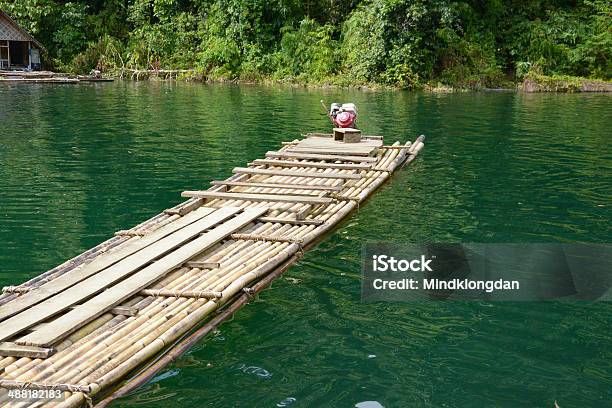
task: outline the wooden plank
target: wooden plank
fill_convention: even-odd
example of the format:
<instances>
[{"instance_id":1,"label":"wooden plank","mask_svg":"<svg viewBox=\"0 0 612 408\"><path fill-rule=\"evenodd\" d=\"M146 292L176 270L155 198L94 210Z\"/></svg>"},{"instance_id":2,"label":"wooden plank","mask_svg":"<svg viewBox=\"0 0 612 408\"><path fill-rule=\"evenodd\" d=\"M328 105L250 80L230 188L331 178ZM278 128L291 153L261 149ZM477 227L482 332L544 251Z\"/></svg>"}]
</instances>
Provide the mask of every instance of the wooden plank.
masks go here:
<instances>
[{"instance_id":1,"label":"wooden plank","mask_svg":"<svg viewBox=\"0 0 612 408\"><path fill-rule=\"evenodd\" d=\"M50 345L91 321L106 311L149 286L170 272L238 230L243 228L266 212L267 208L254 208L246 210L234 218L222 224L172 252L154 263L150 265L77 307L73 310L53 321L41 330L29 334L20 339L17 343L38 346Z\"/></svg>"},{"instance_id":2,"label":"wooden plank","mask_svg":"<svg viewBox=\"0 0 612 408\"><path fill-rule=\"evenodd\" d=\"M307 150L318 150L319 153L324 154L339 154L350 155L352 154L357 156L362 155L369 156L373 152L376 147L368 146L360 146L357 148L344 147L350 145L359 145L359 143L354 143L334 142L339 143L346 145L342 146L334 145L336 146L316 145L297 145L291 149L295 151Z\"/></svg>"},{"instance_id":3,"label":"wooden plank","mask_svg":"<svg viewBox=\"0 0 612 408\"><path fill-rule=\"evenodd\" d=\"M333 137L333 134L329 133L308 133L305 135L307 138L314 137L322 137L329 138ZM362 135L362 139L364 139L383 140L383 136L377 135Z\"/></svg>"},{"instance_id":4,"label":"wooden plank","mask_svg":"<svg viewBox=\"0 0 612 408\"><path fill-rule=\"evenodd\" d=\"M220 267L220 263L216 262L210 262L194 261L190 261L185 263L185 266L190 268L211 269L216 269Z\"/></svg>"},{"instance_id":5,"label":"wooden plank","mask_svg":"<svg viewBox=\"0 0 612 408\"><path fill-rule=\"evenodd\" d=\"M257 159L252 162L251 165L261 165L283 167L304 167L326 169L358 170L369 170L372 166L368 164L355 164L333 163L300 162L299 161L281 160L275 160Z\"/></svg>"},{"instance_id":6,"label":"wooden plank","mask_svg":"<svg viewBox=\"0 0 612 408\"><path fill-rule=\"evenodd\" d=\"M118 306L113 308L109 311L109 312L114 315L135 316L138 314L138 308L132 307L126 307Z\"/></svg>"},{"instance_id":7,"label":"wooden plank","mask_svg":"<svg viewBox=\"0 0 612 408\"><path fill-rule=\"evenodd\" d=\"M138 311L138 308L134 307L130 307L118 306L108 311L112 314L115 315L133 316L137 315ZM49 323L40 323L30 328L32 330L36 329L36 330L41 328L47 325ZM72 310L79 306L72 306L68 309Z\"/></svg>"},{"instance_id":8,"label":"wooden plank","mask_svg":"<svg viewBox=\"0 0 612 408\"><path fill-rule=\"evenodd\" d=\"M288 170L255 169L249 168L236 168L232 171L237 174L250 174L257 175L284 176L303 177L320 178L361 179L363 175L350 173L330 172L325 173L304 171Z\"/></svg>"},{"instance_id":9,"label":"wooden plank","mask_svg":"<svg viewBox=\"0 0 612 408\"><path fill-rule=\"evenodd\" d=\"M375 152L383 143L382 140L365 140L355 143L346 143L328 138L313 137L311 138L304 139L290 149L293 151L299 151L313 153L337 154L356 155L358 156L363 155L368 156Z\"/></svg>"},{"instance_id":10,"label":"wooden plank","mask_svg":"<svg viewBox=\"0 0 612 408\"><path fill-rule=\"evenodd\" d=\"M203 202L196 200L190 202L185 202L175 207L163 211L168 214L177 214L183 216L195 210L201 206Z\"/></svg>"},{"instance_id":11,"label":"wooden plank","mask_svg":"<svg viewBox=\"0 0 612 408\"><path fill-rule=\"evenodd\" d=\"M242 193L263 194L279 196L293 195L296 196L315 197L319 197L319 192L311 190L305 191L293 191L289 192L285 191L279 191L259 192L237 191L231 191L226 188L223 190L219 190L219 192ZM324 193L328 193L327 191ZM298 189L293 189L296 190Z\"/></svg>"},{"instance_id":12,"label":"wooden plank","mask_svg":"<svg viewBox=\"0 0 612 408\"><path fill-rule=\"evenodd\" d=\"M136 240L125 243L114 249L100 255L89 262L64 274L53 280L33 289L0 307L0 321L16 314L78 283L102 270L111 266L133 254L146 248L173 233L211 214L215 209L203 207L176 221L166 225Z\"/></svg>"},{"instance_id":13,"label":"wooden plank","mask_svg":"<svg viewBox=\"0 0 612 408\"><path fill-rule=\"evenodd\" d=\"M20 357L35 358L39 358L43 359L48 357L52 354L54 350L50 348L44 348L32 346L26 346L20 345L10 342L0 342L0 356L11 357Z\"/></svg>"},{"instance_id":14,"label":"wooden plank","mask_svg":"<svg viewBox=\"0 0 612 408\"><path fill-rule=\"evenodd\" d=\"M215 211L211 214L185 227L111 266L102 273L94 275L42 302L37 304L18 314L0 323L0 341L8 339L19 332L64 310L103 290L107 287L131 274L149 263L197 236L203 231L225 220L241 210L236 207L225 207Z\"/></svg>"},{"instance_id":15,"label":"wooden plank","mask_svg":"<svg viewBox=\"0 0 612 408\"><path fill-rule=\"evenodd\" d=\"M330 138L334 135L333 134L327 133L320 133L312 132L307 134L304 136L308 138L313 137L323 137Z\"/></svg>"},{"instance_id":16,"label":"wooden plank","mask_svg":"<svg viewBox=\"0 0 612 408\"><path fill-rule=\"evenodd\" d=\"M371 141L363 141L359 143L346 143L338 141L330 141L330 143L324 144L303 144L301 143L292 147L291 151L295 152L338 155L357 156L371 156L377 151L378 147L370 144Z\"/></svg>"},{"instance_id":17,"label":"wooden plank","mask_svg":"<svg viewBox=\"0 0 612 408\"><path fill-rule=\"evenodd\" d=\"M308 206L305 206L296 213L296 219L300 220L305 219L308 214L312 210L312 206L310 205L306 205Z\"/></svg>"},{"instance_id":18,"label":"wooden plank","mask_svg":"<svg viewBox=\"0 0 612 408\"><path fill-rule=\"evenodd\" d=\"M315 197L292 195L276 195L252 193L233 193L205 191L184 191L181 195L184 197L192 197L216 199L237 200L260 202L274 202L295 203L318 204L328 204L334 201L333 199L324 197Z\"/></svg>"},{"instance_id":19,"label":"wooden plank","mask_svg":"<svg viewBox=\"0 0 612 408\"><path fill-rule=\"evenodd\" d=\"M375 153L375 150L371 151L363 152L349 151L351 152L345 152L337 150L328 149L320 148L322 149L304 148L299 148L295 147L290 150L293 152L307 154L320 154L324 153L334 155L360 156L368 157Z\"/></svg>"},{"instance_id":20,"label":"wooden plank","mask_svg":"<svg viewBox=\"0 0 612 408\"><path fill-rule=\"evenodd\" d=\"M382 146L383 142L379 139L375 139L363 140L357 143L346 143L339 141L333 139L328 137L311 137L299 141L300 146L318 147L322 146L329 147L335 147L343 149L365 149ZM341 129L341 131L349 132L349 129ZM352 129L351 129L351 131L357 131Z\"/></svg>"},{"instance_id":21,"label":"wooden plank","mask_svg":"<svg viewBox=\"0 0 612 408\"><path fill-rule=\"evenodd\" d=\"M275 158L288 158L305 159L322 160L335 161L358 162L363 162L374 163L378 161L378 159L374 157L355 156L323 154L311 154L305 153L295 152L291 149L287 149L289 150L274 152L276 151L269 151L266 153L266 157Z\"/></svg>"},{"instance_id":22,"label":"wooden plank","mask_svg":"<svg viewBox=\"0 0 612 408\"><path fill-rule=\"evenodd\" d=\"M286 189L303 190L334 191L338 191L342 190L342 186L321 186L302 184L297 183L293 184L281 183L253 182L224 181L212 181L211 184L214 185L237 186L242 187L254 187L271 188Z\"/></svg>"},{"instance_id":23,"label":"wooden plank","mask_svg":"<svg viewBox=\"0 0 612 408\"><path fill-rule=\"evenodd\" d=\"M281 223L293 225L320 225L325 222L321 220L311 219L301 219L303 220L296 219L292 219L273 217L261 217L258 221L264 222L277 223Z\"/></svg>"},{"instance_id":24,"label":"wooden plank","mask_svg":"<svg viewBox=\"0 0 612 408\"><path fill-rule=\"evenodd\" d=\"M39 329L47 325L49 323L42 322L44 323L39 323L33 326L28 329L27 330L31 332Z\"/></svg>"}]
</instances>

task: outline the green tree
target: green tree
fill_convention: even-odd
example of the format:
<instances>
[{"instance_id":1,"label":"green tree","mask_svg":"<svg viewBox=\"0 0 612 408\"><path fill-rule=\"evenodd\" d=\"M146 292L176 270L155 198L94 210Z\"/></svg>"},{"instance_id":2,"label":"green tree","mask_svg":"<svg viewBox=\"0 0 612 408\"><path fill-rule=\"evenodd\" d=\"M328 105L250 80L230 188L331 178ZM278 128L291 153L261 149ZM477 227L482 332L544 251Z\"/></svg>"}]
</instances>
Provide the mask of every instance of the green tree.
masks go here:
<instances>
[{"instance_id":1,"label":"green tree","mask_svg":"<svg viewBox=\"0 0 612 408\"><path fill-rule=\"evenodd\" d=\"M42 42L49 52L45 60L48 67L85 72L95 67L107 70L127 68L197 68L204 77L258 79L267 77L311 82L333 81L339 83L374 82L412 88L429 82L468 87L495 86L511 80L519 80L529 73L576 75L610 79L612 75L612 3L608 0L411 0L115 0L0 0L0 6Z\"/></svg>"}]
</instances>

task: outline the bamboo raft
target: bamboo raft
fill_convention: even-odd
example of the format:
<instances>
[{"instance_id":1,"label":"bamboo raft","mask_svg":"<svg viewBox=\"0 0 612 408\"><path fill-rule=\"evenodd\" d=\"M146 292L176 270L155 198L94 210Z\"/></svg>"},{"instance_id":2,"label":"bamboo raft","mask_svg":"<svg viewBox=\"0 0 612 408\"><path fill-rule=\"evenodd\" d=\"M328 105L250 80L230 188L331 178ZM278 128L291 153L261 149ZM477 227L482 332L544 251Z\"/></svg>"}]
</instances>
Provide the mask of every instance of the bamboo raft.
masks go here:
<instances>
[{"instance_id":1,"label":"bamboo raft","mask_svg":"<svg viewBox=\"0 0 612 408\"><path fill-rule=\"evenodd\" d=\"M286 143L279 151L268 152L265 159L255 160L246 167L234 168L234 175L225 180L216 180L208 190L182 192L189 199L128 230L118 231L114 237L76 257L18 286L5 287L0 298L0 407L76 407L95 404L100 407L146 382L157 372L241 307L298 259L307 248L354 210L397 169L413 160L424 146L424 137L420 136L414 143L383 145L382 137L366 136L358 143L343 143L326 134L312 134L303 139ZM60 390L63 400L13 400L15 390Z\"/></svg>"},{"instance_id":2,"label":"bamboo raft","mask_svg":"<svg viewBox=\"0 0 612 408\"><path fill-rule=\"evenodd\" d=\"M111 82L115 79L98 77L90 75L76 75L64 73L57 73L49 71L10 71L0 70L0 82L17 83L40 83L63 84L76 84L82 82Z\"/></svg>"}]
</instances>

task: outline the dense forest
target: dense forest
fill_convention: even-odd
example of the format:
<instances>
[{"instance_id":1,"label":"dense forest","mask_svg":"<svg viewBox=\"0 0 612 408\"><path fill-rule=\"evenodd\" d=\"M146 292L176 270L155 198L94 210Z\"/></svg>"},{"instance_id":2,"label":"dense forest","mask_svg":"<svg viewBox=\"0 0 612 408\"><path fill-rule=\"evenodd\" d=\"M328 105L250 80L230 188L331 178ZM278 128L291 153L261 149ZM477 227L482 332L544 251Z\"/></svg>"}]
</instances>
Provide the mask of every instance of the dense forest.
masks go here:
<instances>
[{"instance_id":1,"label":"dense forest","mask_svg":"<svg viewBox=\"0 0 612 408\"><path fill-rule=\"evenodd\" d=\"M458 87L492 87L508 85L529 75L569 75L610 80L612 76L612 3L608 0L507 0L305 0L112 0L108 1L0 0L0 6L42 42L49 49L45 60L49 68L85 73L94 68L107 72L133 68L193 69L202 79L283 80L304 83L329 83L336 84L373 83L412 88L426 84L443 84Z\"/></svg>"}]
</instances>

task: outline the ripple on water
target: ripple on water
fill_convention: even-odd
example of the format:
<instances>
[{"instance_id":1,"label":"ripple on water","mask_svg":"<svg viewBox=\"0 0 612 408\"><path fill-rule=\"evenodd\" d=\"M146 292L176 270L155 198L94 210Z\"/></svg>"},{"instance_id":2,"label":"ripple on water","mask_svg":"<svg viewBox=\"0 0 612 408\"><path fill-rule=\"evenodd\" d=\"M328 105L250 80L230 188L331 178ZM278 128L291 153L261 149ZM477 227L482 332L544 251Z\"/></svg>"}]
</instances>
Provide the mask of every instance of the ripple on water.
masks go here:
<instances>
[{"instance_id":1,"label":"ripple on water","mask_svg":"<svg viewBox=\"0 0 612 408\"><path fill-rule=\"evenodd\" d=\"M268 406L344 407L369 402L389 407L538 406L608 406L611 395L612 345L609 304L430 302L398 304L360 302L360 249L363 242L609 242L611 190L610 95L432 94L259 87L209 86L200 84L119 82L98 87L0 86L0 121L6 131L0 139L0 286L16 284L58 264L126 228L180 202L181 190L205 188L209 180L230 176L232 167L243 165L298 134L329 127L320 110L319 100L353 101L358 105L363 132L409 139L424 132L428 143L419 159L398 174L348 220L311 251L285 275L300 282L281 279L222 326L222 332L209 337L148 384L112 405L118 407Z\"/></svg>"},{"instance_id":2,"label":"ripple on water","mask_svg":"<svg viewBox=\"0 0 612 408\"><path fill-rule=\"evenodd\" d=\"M289 406L297 401L297 399L292 397L288 397L276 404L277 407L282 408L287 407Z\"/></svg>"}]
</instances>

